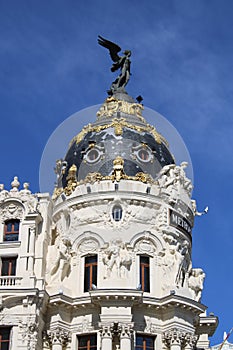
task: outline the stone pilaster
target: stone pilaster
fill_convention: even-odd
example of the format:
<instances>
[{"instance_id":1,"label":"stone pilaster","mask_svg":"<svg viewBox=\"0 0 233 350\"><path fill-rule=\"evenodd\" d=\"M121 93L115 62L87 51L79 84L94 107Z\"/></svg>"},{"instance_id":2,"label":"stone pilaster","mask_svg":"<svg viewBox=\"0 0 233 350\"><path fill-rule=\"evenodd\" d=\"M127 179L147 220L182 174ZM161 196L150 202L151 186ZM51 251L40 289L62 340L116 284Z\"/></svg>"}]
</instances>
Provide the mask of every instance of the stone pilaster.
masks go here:
<instances>
[{"instance_id":1,"label":"stone pilaster","mask_svg":"<svg viewBox=\"0 0 233 350\"><path fill-rule=\"evenodd\" d=\"M109 325L102 325L102 327L100 331L101 335L101 350L107 350L112 349L112 326L111 324Z\"/></svg>"},{"instance_id":2,"label":"stone pilaster","mask_svg":"<svg viewBox=\"0 0 233 350\"><path fill-rule=\"evenodd\" d=\"M120 335L120 349L125 350L131 350L132 338L131 340L132 332L132 324L121 324L119 325Z\"/></svg>"}]
</instances>

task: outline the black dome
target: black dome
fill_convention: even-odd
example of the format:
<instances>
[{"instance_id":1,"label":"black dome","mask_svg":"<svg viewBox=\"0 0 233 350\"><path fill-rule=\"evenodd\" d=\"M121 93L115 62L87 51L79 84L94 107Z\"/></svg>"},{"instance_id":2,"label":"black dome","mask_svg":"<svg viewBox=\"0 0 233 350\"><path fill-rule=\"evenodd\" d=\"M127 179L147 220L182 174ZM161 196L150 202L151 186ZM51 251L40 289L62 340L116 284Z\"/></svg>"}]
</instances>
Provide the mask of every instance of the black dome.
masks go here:
<instances>
[{"instance_id":1,"label":"black dome","mask_svg":"<svg viewBox=\"0 0 233 350\"><path fill-rule=\"evenodd\" d=\"M122 128L122 131L119 135L113 127L106 127L102 126L103 130L87 132L79 142L75 138L71 143L70 147L65 157L66 169L62 177L61 182L59 187L66 187L67 183L67 176L70 168L74 163L77 168L76 176L78 181L83 180L90 173L98 172L103 176L107 176L112 174L113 166L113 160L119 155L124 161L124 171L126 175L133 176L140 172L148 173L154 180L163 166L174 163L174 159L168 149L167 145L162 141L156 140L153 134L147 131L143 131L139 132L128 127Z\"/></svg>"}]
</instances>

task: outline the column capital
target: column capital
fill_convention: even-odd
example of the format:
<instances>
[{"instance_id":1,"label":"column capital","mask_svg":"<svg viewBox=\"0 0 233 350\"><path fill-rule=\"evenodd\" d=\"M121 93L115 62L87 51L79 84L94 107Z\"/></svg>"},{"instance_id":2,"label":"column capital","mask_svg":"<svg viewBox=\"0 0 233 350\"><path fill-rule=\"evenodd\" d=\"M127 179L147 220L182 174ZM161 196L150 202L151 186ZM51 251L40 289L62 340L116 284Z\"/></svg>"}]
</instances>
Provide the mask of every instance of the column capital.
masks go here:
<instances>
[{"instance_id":1,"label":"column capital","mask_svg":"<svg viewBox=\"0 0 233 350\"><path fill-rule=\"evenodd\" d=\"M101 325L100 333L102 338L112 338L113 328L114 324L112 323L108 324L101 324L100 327Z\"/></svg>"},{"instance_id":2,"label":"column capital","mask_svg":"<svg viewBox=\"0 0 233 350\"><path fill-rule=\"evenodd\" d=\"M121 339L122 338L130 338L131 336L132 331L133 333L133 328L134 324L132 323L119 323L118 326L119 331Z\"/></svg>"},{"instance_id":3,"label":"column capital","mask_svg":"<svg viewBox=\"0 0 233 350\"><path fill-rule=\"evenodd\" d=\"M191 333L187 333L185 337L185 350L194 349L196 346L198 338L199 337Z\"/></svg>"},{"instance_id":4,"label":"column capital","mask_svg":"<svg viewBox=\"0 0 233 350\"><path fill-rule=\"evenodd\" d=\"M69 332L65 330L61 327L57 327L57 328L51 330L47 330L45 337L47 340L51 345L58 344L63 345L61 346L67 345L67 344L70 340L70 332Z\"/></svg>"},{"instance_id":5,"label":"column capital","mask_svg":"<svg viewBox=\"0 0 233 350\"><path fill-rule=\"evenodd\" d=\"M164 344L168 347L170 347L172 345L183 345L185 342L185 338L186 334L184 331L177 328L174 328L169 330L165 332L164 332L162 337Z\"/></svg>"},{"instance_id":6,"label":"column capital","mask_svg":"<svg viewBox=\"0 0 233 350\"><path fill-rule=\"evenodd\" d=\"M163 333L162 339L165 346L169 347L172 345L179 345L188 349L193 349L195 346L197 342L198 338L197 336L191 333L186 332L183 330L177 328L173 328Z\"/></svg>"}]
</instances>

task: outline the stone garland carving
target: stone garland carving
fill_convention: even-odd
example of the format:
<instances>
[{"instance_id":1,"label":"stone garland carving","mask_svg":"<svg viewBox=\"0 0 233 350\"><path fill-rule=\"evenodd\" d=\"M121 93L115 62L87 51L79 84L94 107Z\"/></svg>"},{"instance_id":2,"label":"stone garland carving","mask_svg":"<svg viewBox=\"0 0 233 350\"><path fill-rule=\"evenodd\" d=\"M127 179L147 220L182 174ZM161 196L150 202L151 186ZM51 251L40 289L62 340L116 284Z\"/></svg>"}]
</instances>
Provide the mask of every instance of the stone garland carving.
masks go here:
<instances>
[{"instance_id":1,"label":"stone garland carving","mask_svg":"<svg viewBox=\"0 0 233 350\"><path fill-rule=\"evenodd\" d=\"M26 342L27 344L27 349L30 350L35 350L36 348L38 336L38 326L37 322L30 321L26 323L23 323L25 322L20 323L20 330L21 328L23 342Z\"/></svg>"},{"instance_id":2,"label":"stone garland carving","mask_svg":"<svg viewBox=\"0 0 233 350\"><path fill-rule=\"evenodd\" d=\"M148 239L143 238L138 242L136 243L135 247L135 251L140 253L143 254L151 254L151 255L155 253L156 249L156 248L152 242L152 241Z\"/></svg>"},{"instance_id":3,"label":"stone garland carving","mask_svg":"<svg viewBox=\"0 0 233 350\"><path fill-rule=\"evenodd\" d=\"M92 252L96 252L99 246L98 242L96 240L90 239L85 239L79 246L79 250L81 253Z\"/></svg>"},{"instance_id":4,"label":"stone garland carving","mask_svg":"<svg viewBox=\"0 0 233 350\"><path fill-rule=\"evenodd\" d=\"M168 223L167 212L167 208L165 206L161 206L160 210L158 211L156 219L155 228L160 231L162 231L167 227ZM170 231L170 228L169 229Z\"/></svg>"},{"instance_id":5,"label":"stone garland carving","mask_svg":"<svg viewBox=\"0 0 233 350\"><path fill-rule=\"evenodd\" d=\"M77 226L81 225L82 224L86 224L95 222L96 223L100 223L104 221L104 223L106 218L105 216L105 212L104 214L101 210L97 210L95 206L92 206L92 210L90 212L89 208L79 208L81 209L80 212L76 213L74 210L72 214L70 229L69 231L71 234L75 234L77 231Z\"/></svg>"},{"instance_id":6,"label":"stone garland carving","mask_svg":"<svg viewBox=\"0 0 233 350\"><path fill-rule=\"evenodd\" d=\"M76 331L82 333L87 333L94 330L94 326L93 326L91 321L86 317L84 316L82 320L82 323L78 324L77 323Z\"/></svg>"},{"instance_id":7,"label":"stone garland carving","mask_svg":"<svg viewBox=\"0 0 233 350\"><path fill-rule=\"evenodd\" d=\"M174 164L167 165L162 168L159 175L158 181L159 187L160 185L161 192L169 196L169 203L172 204L176 203L179 197L182 190L186 192L190 198L193 186L192 185L191 180L186 177L185 170L188 164L187 162L182 162L179 167Z\"/></svg>"},{"instance_id":8,"label":"stone garland carving","mask_svg":"<svg viewBox=\"0 0 233 350\"><path fill-rule=\"evenodd\" d=\"M151 320L151 317L147 316L145 316L145 319L146 325L143 330L144 332L152 334L157 332L157 328L156 325L153 324Z\"/></svg>"},{"instance_id":9,"label":"stone garland carving","mask_svg":"<svg viewBox=\"0 0 233 350\"><path fill-rule=\"evenodd\" d=\"M130 269L132 262L132 257L131 255L126 248L124 243L120 240L112 240L108 247L103 253L103 262L105 266L105 271L104 278L106 279L111 277L120 278L127 278L128 273Z\"/></svg>"},{"instance_id":10,"label":"stone garland carving","mask_svg":"<svg viewBox=\"0 0 233 350\"><path fill-rule=\"evenodd\" d=\"M188 286L191 291L193 299L199 302L201 299L201 298L203 287L205 276L205 274L203 270L199 268L194 268L196 269L192 269L190 273L188 282Z\"/></svg>"},{"instance_id":11,"label":"stone garland carving","mask_svg":"<svg viewBox=\"0 0 233 350\"><path fill-rule=\"evenodd\" d=\"M136 221L143 222L148 222L152 225L156 224L158 219L159 213L159 212L157 209L148 207L149 206L145 206L143 209L144 210L140 210L143 208L140 207L139 211L138 208L136 209L135 210L134 216ZM130 204L132 205L129 206L134 208L134 205ZM139 205L141 205L140 202Z\"/></svg>"}]
</instances>

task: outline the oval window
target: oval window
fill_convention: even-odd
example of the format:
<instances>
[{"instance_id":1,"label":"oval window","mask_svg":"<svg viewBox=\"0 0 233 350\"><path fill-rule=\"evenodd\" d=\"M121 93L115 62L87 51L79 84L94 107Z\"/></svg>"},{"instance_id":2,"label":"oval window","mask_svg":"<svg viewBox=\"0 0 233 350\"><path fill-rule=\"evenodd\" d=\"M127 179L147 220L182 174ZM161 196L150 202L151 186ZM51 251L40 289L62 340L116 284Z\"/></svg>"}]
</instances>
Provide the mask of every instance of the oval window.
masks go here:
<instances>
[{"instance_id":1,"label":"oval window","mask_svg":"<svg viewBox=\"0 0 233 350\"><path fill-rule=\"evenodd\" d=\"M144 149L140 149L137 153L137 155L140 161L146 162L150 161L151 155L149 151L143 148Z\"/></svg>"},{"instance_id":2,"label":"oval window","mask_svg":"<svg viewBox=\"0 0 233 350\"><path fill-rule=\"evenodd\" d=\"M115 205L112 210L112 214L113 220L118 221L120 221L122 218L122 213L123 211L121 206L119 205Z\"/></svg>"},{"instance_id":3,"label":"oval window","mask_svg":"<svg viewBox=\"0 0 233 350\"><path fill-rule=\"evenodd\" d=\"M89 162L96 162L100 157L100 152L96 149L92 149L88 151L86 155L86 160Z\"/></svg>"}]
</instances>

